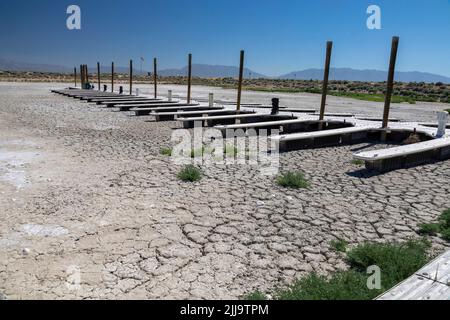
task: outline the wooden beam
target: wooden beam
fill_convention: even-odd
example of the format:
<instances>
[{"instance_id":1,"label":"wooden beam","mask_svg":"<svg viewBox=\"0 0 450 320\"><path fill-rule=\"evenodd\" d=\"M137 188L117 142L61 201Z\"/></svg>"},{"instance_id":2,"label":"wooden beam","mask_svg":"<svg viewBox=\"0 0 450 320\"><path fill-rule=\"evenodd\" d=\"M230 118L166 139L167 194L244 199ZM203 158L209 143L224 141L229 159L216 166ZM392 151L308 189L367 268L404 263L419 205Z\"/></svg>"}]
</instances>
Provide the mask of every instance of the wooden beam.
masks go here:
<instances>
[{"instance_id":1,"label":"wooden beam","mask_svg":"<svg viewBox=\"0 0 450 320\"><path fill-rule=\"evenodd\" d=\"M327 91L329 76L331 57L333 43L332 41L328 41L326 47L326 57L324 71L324 77L323 81L322 94L320 110L319 120L323 120L324 119L325 109L326 105Z\"/></svg>"},{"instance_id":2,"label":"wooden beam","mask_svg":"<svg viewBox=\"0 0 450 320\"><path fill-rule=\"evenodd\" d=\"M192 70L192 54L189 54L188 57L188 82L187 99L187 103L189 104L191 100L191 88Z\"/></svg>"},{"instance_id":3,"label":"wooden beam","mask_svg":"<svg viewBox=\"0 0 450 320\"><path fill-rule=\"evenodd\" d=\"M131 59L129 65L130 69L129 74L130 72L129 87L129 94L132 95L132 85L133 79L132 81L133 75L133 62Z\"/></svg>"},{"instance_id":4,"label":"wooden beam","mask_svg":"<svg viewBox=\"0 0 450 320\"><path fill-rule=\"evenodd\" d=\"M97 68L98 84L98 91L101 91L101 87L100 89L101 85L100 72L100 64L101 63L97 62Z\"/></svg>"},{"instance_id":5,"label":"wooden beam","mask_svg":"<svg viewBox=\"0 0 450 320\"><path fill-rule=\"evenodd\" d=\"M243 78L244 64L244 50L241 50L240 55L239 77L238 84L238 91L237 100L236 111L239 112L240 112L241 102L241 95Z\"/></svg>"},{"instance_id":6,"label":"wooden beam","mask_svg":"<svg viewBox=\"0 0 450 320\"><path fill-rule=\"evenodd\" d=\"M154 58L154 68L153 73L154 89L154 97L156 100L157 96L157 58Z\"/></svg>"},{"instance_id":7,"label":"wooden beam","mask_svg":"<svg viewBox=\"0 0 450 320\"><path fill-rule=\"evenodd\" d=\"M399 37L395 36L392 39L391 53L390 58L390 62L388 74L386 94L385 97L385 102L383 115L383 119L382 128L388 128L389 115L391 99L393 91L394 80L396 60L398 48L399 41ZM385 141L385 135L383 139Z\"/></svg>"}]
</instances>

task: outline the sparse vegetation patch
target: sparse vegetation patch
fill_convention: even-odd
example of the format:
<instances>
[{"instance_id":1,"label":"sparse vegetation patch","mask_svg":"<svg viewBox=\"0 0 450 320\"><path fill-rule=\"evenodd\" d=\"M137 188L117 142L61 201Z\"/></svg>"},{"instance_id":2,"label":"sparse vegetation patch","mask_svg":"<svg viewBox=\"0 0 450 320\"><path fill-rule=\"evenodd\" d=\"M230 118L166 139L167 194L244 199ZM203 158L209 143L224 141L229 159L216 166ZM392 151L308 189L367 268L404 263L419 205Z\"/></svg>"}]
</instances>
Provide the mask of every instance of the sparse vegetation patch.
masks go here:
<instances>
[{"instance_id":1,"label":"sparse vegetation patch","mask_svg":"<svg viewBox=\"0 0 450 320\"><path fill-rule=\"evenodd\" d=\"M419 225L419 234L421 234L433 236L440 235L444 239L448 241L450 241L450 209L446 209L448 210L443 211L439 218L437 223L433 223L423 224Z\"/></svg>"},{"instance_id":2,"label":"sparse vegetation patch","mask_svg":"<svg viewBox=\"0 0 450 320\"><path fill-rule=\"evenodd\" d=\"M347 252L346 259L351 269L344 271L338 271L333 273L328 277L312 273L295 281L293 284L285 289L277 290L274 294L274 299L281 300L370 300L376 297L410 276L426 264L430 258L427 253L430 245L427 241L421 240L411 240L404 243L385 244L375 243L364 243ZM369 289L367 285L368 274L366 272L367 268L374 265L381 269L381 289ZM245 297L246 299L257 297L261 300L266 297L259 292L255 292Z\"/></svg>"},{"instance_id":3,"label":"sparse vegetation patch","mask_svg":"<svg viewBox=\"0 0 450 320\"><path fill-rule=\"evenodd\" d=\"M192 182L199 181L201 178L201 172L199 169L192 165L186 165L177 175L180 180L188 182Z\"/></svg>"},{"instance_id":4,"label":"sparse vegetation patch","mask_svg":"<svg viewBox=\"0 0 450 320\"><path fill-rule=\"evenodd\" d=\"M170 156L172 155L172 149L170 148L162 148L161 150L160 148L160 153L161 155Z\"/></svg>"},{"instance_id":5,"label":"sparse vegetation patch","mask_svg":"<svg viewBox=\"0 0 450 320\"><path fill-rule=\"evenodd\" d=\"M298 189L301 188L307 188L311 185L310 184L305 178L303 173L301 172L288 172L278 177L277 181L278 185L285 187Z\"/></svg>"}]
</instances>

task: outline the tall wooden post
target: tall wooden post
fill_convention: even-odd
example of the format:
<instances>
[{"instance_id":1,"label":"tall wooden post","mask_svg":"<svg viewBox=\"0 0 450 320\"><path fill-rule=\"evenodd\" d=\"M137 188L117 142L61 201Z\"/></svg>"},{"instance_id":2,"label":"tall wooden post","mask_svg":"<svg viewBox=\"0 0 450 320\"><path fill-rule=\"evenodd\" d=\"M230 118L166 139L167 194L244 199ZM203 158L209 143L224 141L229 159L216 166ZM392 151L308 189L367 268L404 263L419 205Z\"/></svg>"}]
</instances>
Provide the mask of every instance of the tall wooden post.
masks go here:
<instances>
[{"instance_id":1,"label":"tall wooden post","mask_svg":"<svg viewBox=\"0 0 450 320\"><path fill-rule=\"evenodd\" d=\"M191 100L191 88L192 70L192 54L189 54L188 57L188 82L187 99L187 103L190 104Z\"/></svg>"},{"instance_id":2,"label":"tall wooden post","mask_svg":"<svg viewBox=\"0 0 450 320\"><path fill-rule=\"evenodd\" d=\"M74 78L75 88L77 85L77 70L75 66L74 68Z\"/></svg>"},{"instance_id":3,"label":"tall wooden post","mask_svg":"<svg viewBox=\"0 0 450 320\"><path fill-rule=\"evenodd\" d=\"M399 37L395 36L392 39L392 43L391 50L389 70L388 72L387 87L386 91L383 118L382 128L387 128L388 126L389 115L391 99L393 91L394 79L396 60L398 48L399 41ZM386 134L384 131L383 135L382 140L385 140Z\"/></svg>"},{"instance_id":4,"label":"tall wooden post","mask_svg":"<svg viewBox=\"0 0 450 320\"><path fill-rule=\"evenodd\" d=\"M98 84L98 91L101 91L101 81L100 68L100 64L101 63L97 62L97 68Z\"/></svg>"},{"instance_id":5,"label":"tall wooden post","mask_svg":"<svg viewBox=\"0 0 450 320\"><path fill-rule=\"evenodd\" d=\"M85 88L84 87L84 66L82 65L80 65L80 79L81 89Z\"/></svg>"},{"instance_id":6,"label":"tall wooden post","mask_svg":"<svg viewBox=\"0 0 450 320\"><path fill-rule=\"evenodd\" d=\"M237 103L236 108L237 112L240 112L241 102L241 95L243 78L244 64L244 50L241 50L240 55L239 77L238 84L238 88Z\"/></svg>"},{"instance_id":7,"label":"tall wooden post","mask_svg":"<svg viewBox=\"0 0 450 320\"><path fill-rule=\"evenodd\" d=\"M130 71L129 88L129 92L130 90L129 94L132 95L132 86L133 70L133 62L134 61L130 60L130 69L129 73Z\"/></svg>"},{"instance_id":8,"label":"tall wooden post","mask_svg":"<svg viewBox=\"0 0 450 320\"><path fill-rule=\"evenodd\" d=\"M89 81L89 76L88 67L89 66L85 65L85 79L87 84Z\"/></svg>"},{"instance_id":9,"label":"tall wooden post","mask_svg":"<svg viewBox=\"0 0 450 320\"><path fill-rule=\"evenodd\" d=\"M331 40L327 42L326 51L326 56L324 72L324 77L323 81L322 94L319 119L320 121L324 119L325 107L326 105L327 91L329 76L331 58L332 48L333 44Z\"/></svg>"},{"instance_id":10,"label":"tall wooden post","mask_svg":"<svg viewBox=\"0 0 450 320\"><path fill-rule=\"evenodd\" d=\"M112 62L111 67L111 92L114 92L114 62Z\"/></svg>"},{"instance_id":11,"label":"tall wooden post","mask_svg":"<svg viewBox=\"0 0 450 320\"><path fill-rule=\"evenodd\" d=\"M157 58L154 58L153 78L154 84L154 98L157 99Z\"/></svg>"},{"instance_id":12,"label":"tall wooden post","mask_svg":"<svg viewBox=\"0 0 450 320\"><path fill-rule=\"evenodd\" d=\"M82 65L83 69L83 88L86 88L87 80L87 70L86 65Z\"/></svg>"}]
</instances>

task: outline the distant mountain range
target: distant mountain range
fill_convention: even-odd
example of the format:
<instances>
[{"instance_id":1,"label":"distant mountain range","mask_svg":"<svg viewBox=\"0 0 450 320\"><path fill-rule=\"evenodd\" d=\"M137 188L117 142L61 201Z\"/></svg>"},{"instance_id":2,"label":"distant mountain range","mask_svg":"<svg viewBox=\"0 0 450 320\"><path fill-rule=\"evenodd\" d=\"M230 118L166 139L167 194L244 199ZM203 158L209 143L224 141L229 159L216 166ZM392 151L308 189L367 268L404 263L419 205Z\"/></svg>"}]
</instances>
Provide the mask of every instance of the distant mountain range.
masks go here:
<instances>
[{"instance_id":1,"label":"distant mountain range","mask_svg":"<svg viewBox=\"0 0 450 320\"><path fill-rule=\"evenodd\" d=\"M357 81L378 82L385 81L387 77L387 72L378 70L359 70L348 68L330 68L330 80L342 80ZM7 71L24 71L45 72L68 73L73 72L73 68L55 65L39 64L13 61L0 58L0 70ZM193 64L192 68L193 76L200 77L209 78L238 77L238 67L230 66L199 64ZM323 77L323 69L309 69L292 72L278 77L269 77L249 69L244 68L244 78L267 78L284 79L313 80L321 80ZM430 73L413 71L414 72L406 72L396 71L395 80L401 82L420 82L433 83L437 82L450 83L450 78L440 75ZM159 75L166 76L183 76L187 75L187 66L179 69L164 69L158 71ZM123 67L117 66L114 72L121 73L128 73L128 67ZM110 66L101 66L101 72L106 73L110 73ZM141 72L138 70L133 70L134 74L147 74L147 72ZM96 65L88 68L92 72L96 72Z\"/></svg>"},{"instance_id":2,"label":"distant mountain range","mask_svg":"<svg viewBox=\"0 0 450 320\"><path fill-rule=\"evenodd\" d=\"M66 73L71 72L74 70L67 67L56 65L40 64L21 62L14 61L0 58L0 70L5 71L26 71L45 72Z\"/></svg>"},{"instance_id":3,"label":"distant mountain range","mask_svg":"<svg viewBox=\"0 0 450 320\"><path fill-rule=\"evenodd\" d=\"M208 78L221 77L237 77L239 73L239 68L234 66L213 65L201 64L192 64L192 72L193 76L200 77ZM187 75L188 67L186 67L179 69L168 69L162 70L158 73L164 76L183 76ZM244 78L267 78L267 76L256 72L246 68L244 68Z\"/></svg>"},{"instance_id":4,"label":"distant mountain range","mask_svg":"<svg viewBox=\"0 0 450 320\"><path fill-rule=\"evenodd\" d=\"M357 70L349 68L330 68L330 80L343 80L356 81L379 82L386 81L387 77L387 71L373 70ZM401 82L420 82L433 83L437 82L450 83L450 78L435 74L415 71L409 72L396 71L395 76L395 80ZM319 80L323 79L323 69L307 69L304 70L293 72L280 76L279 79Z\"/></svg>"}]
</instances>

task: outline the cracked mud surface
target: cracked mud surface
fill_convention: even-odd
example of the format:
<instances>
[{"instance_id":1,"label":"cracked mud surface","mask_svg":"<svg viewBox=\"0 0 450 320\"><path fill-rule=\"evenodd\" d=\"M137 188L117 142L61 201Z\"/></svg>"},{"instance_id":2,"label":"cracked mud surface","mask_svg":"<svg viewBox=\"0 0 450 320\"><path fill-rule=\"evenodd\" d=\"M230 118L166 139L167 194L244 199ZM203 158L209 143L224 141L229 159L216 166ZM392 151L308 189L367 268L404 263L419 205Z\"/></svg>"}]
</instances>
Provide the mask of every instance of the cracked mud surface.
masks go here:
<instances>
[{"instance_id":1,"label":"cracked mud surface","mask_svg":"<svg viewBox=\"0 0 450 320\"><path fill-rule=\"evenodd\" d=\"M417 224L434 221L443 209L450 207L450 160L374 176L351 162L352 150L370 146L366 144L281 153L280 171L303 170L312 185L308 190L292 190L279 187L271 177L261 175L258 169L250 166L222 165L203 167L203 180L193 183L182 183L175 177L180 168L167 157L159 154L160 147L169 147L172 129L179 127L176 122L156 123L49 93L49 85L0 83L0 297L11 299L95 298L108 299L141 298L145 299L196 298L236 299L253 290L267 291L314 270L323 273L347 267L341 256L330 249L330 240L343 238L353 245L365 241L401 241L416 236ZM448 244L433 236L432 241L436 253L448 249Z\"/></svg>"}]
</instances>

